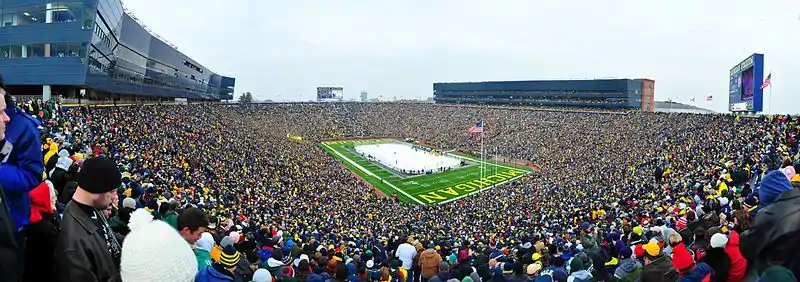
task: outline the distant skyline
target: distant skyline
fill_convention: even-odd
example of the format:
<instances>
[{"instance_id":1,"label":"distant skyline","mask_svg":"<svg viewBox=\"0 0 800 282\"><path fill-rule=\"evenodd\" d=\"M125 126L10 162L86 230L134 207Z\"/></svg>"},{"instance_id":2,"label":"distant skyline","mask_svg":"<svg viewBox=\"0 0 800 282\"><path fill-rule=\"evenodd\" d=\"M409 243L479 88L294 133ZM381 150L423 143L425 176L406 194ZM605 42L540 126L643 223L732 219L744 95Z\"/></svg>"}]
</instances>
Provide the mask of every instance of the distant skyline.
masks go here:
<instances>
[{"instance_id":1,"label":"distant skyline","mask_svg":"<svg viewBox=\"0 0 800 282\"><path fill-rule=\"evenodd\" d=\"M223 75L237 77L236 96L249 91L258 100L314 100L316 86L344 86L346 100L357 98L364 89L371 96L424 99L431 96L433 82L514 80L617 78L650 78L655 80L656 100L673 100L720 112L726 111L728 99L728 70L751 53L765 53L765 75L773 73L773 112L799 112L800 93L800 25L800 1L780 0L756 2L741 0L673 1L585 0L563 1L480 1L476 0L408 1L314 1L232 0L224 2L203 0L187 1L128 0L124 4L148 27L208 68ZM770 89L764 96L765 111L770 111ZM713 102L705 102L706 95L713 95Z\"/></svg>"}]
</instances>

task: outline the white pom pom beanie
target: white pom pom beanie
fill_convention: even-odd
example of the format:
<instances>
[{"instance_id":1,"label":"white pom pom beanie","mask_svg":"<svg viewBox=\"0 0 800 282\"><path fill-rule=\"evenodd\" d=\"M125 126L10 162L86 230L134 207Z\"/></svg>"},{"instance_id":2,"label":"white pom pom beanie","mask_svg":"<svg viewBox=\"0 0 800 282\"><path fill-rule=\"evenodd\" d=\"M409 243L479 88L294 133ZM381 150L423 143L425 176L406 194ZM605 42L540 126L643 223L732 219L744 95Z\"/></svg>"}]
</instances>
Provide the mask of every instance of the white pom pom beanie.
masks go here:
<instances>
[{"instance_id":1,"label":"white pom pom beanie","mask_svg":"<svg viewBox=\"0 0 800 282\"><path fill-rule=\"evenodd\" d=\"M132 215L130 227L131 231L125 239L123 244L120 271L122 281L129 282L169 281L180 282L190 282L194 281L198 268L194 253L189 245L179 234L176 230L166 223L158 220L153 221L150 216L150 222L146 222L149 218L138 210Z\"/></svg>"}]
</instances>

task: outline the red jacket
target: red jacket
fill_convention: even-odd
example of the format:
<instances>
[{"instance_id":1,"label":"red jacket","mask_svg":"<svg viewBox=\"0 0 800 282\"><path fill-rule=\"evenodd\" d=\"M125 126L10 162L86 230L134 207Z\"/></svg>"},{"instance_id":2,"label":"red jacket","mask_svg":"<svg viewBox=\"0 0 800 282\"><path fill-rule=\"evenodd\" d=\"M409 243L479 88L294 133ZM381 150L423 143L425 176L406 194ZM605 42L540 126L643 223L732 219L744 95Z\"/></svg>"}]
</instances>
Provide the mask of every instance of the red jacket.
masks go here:
<instances>
[{"instance_id":1,"label":"red jacket","mask_svg":"<svg viewBox=\"0 0 800 282\"><path fill-rule=\"evenodd\" d=\"M739 242L740 244L739 234L735 231L731 231L728 241L727 245L725 247L725 251L728 255L731 261L731 265L727 282L741 282L745 276L747 267L747 261L742 255L739 249Z\"/></svg>"}]
</instances>

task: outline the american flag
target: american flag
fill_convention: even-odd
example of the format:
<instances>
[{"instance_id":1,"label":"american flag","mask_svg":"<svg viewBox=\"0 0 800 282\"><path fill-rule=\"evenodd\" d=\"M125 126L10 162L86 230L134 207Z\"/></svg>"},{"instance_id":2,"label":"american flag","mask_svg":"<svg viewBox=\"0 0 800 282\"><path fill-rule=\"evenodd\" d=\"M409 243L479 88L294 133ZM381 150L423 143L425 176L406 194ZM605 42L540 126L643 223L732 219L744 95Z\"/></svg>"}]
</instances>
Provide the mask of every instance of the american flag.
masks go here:
<instances>
[{"instance_id":1,"label":"american flag","mask_svg":"<svg viewBox=\"0 0 800 282\"><path fill-rule=\"evenodd\" d=\"M481 121L477 123L473 126L468 129L468 132L471 133L483 133L484 131L484 125L483 121Z\"/></svg>"},{"instance_id":2,"label":"american flag","mask_svg":"<svg viewBox=\"0 0 800 282\"><path fill-rule=\"evenodd\" d=\"M771 84L771 72L764 81L760 88L762 90L770 86Z\"/></svg>"}]
</instances>

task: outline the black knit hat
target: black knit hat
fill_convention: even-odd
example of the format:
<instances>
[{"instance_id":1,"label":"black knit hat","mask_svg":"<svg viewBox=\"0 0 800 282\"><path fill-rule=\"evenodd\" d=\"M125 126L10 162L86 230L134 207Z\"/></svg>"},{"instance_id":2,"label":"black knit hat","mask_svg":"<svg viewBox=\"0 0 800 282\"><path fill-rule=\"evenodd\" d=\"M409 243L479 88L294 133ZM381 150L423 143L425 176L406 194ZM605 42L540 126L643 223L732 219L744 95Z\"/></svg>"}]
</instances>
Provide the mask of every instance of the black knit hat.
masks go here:
<instances>
[{"instance_id":1,"label":"black knit hat","mask_svg":"<svg viewBox=\"0 0 800 282\"><path fill-rule=\"evenodd\" d=\"M121 184L121 174L118 169L116 164L112 159L105 157L99 157L95 158L86 159L78 173L78 183L79 187L88 192L94 194L102 194L117 189Z\"/></svg>"}]
</instances>

